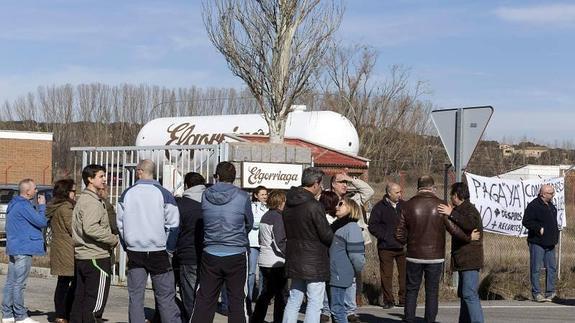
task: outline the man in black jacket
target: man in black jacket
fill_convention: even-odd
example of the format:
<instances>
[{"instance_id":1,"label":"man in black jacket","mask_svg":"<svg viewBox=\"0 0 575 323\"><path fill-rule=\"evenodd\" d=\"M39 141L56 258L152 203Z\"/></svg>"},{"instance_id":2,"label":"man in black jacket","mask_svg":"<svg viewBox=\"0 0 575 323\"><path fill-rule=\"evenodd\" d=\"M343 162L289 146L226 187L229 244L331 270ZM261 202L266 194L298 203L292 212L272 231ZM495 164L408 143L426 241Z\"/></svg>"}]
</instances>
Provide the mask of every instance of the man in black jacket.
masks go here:
<instances>
[{"instance_id":1,"label":"man in black jacket","mask_svg":"<svg viewBox=\"0 0 575 323\"><path fill-rule=\"evenodd\" d=\"M394 236L400 218L402 199L401 201L402 190L401 186L391 182L386 185L386 193L382 200L373 207L369 221L368 227L370 232L377 238L378 244L378 251L380 263L380 272L383 297L383 309L390 309L395 306L392 283L393 279L393 265L395 260L398 270L398 279L399 285L398 300L399 298L398 306L404 306L405 300L405 274L406 258L405 245L396 240Z\"/></svg>"},{"instance_id":2,"label":"man in black jacket","mask_svg":"<svg viewBox=\"0 0 575 323\"><path fill-rule=\"evenodd\" d=\"M319 322L325 290L325 282L330 280L329 250L333 237L333 233L327 221L323 207L316 198L322 191L322 178L324 174L319 168L311 167L304 170L302 176L302 187L292 187L287 194L286 207L283 212L283 217L287 239L286 270L288 278L292 279L289 298L285 308L283 323L297 323L299 310L305 294L308 296L305 322Z\"/></svg>"},{"instance_id":3,"label":"man in black jacket","mask_svg":"<svg viewBox=\"0 0 575 323\"><path fill-rule=\"evenodd\" d=\"M555 193L552 185L543 185L540 189L539 196L527 205L522 223L528 230L528 242L530 254L530 276L533 300L539 302L551 301L556 297L555 286L556 268L555 247L558 242L559 234L557 218L557 210L552 201ZM545 298L541 293L539 281L539 274L542 261L546 269L546 283Z\"/></svg>"},{"instance_id":4,"label":"man in black jacket","mask_svg":"<svg viewBox=\"0 0 575 323\"><path fill-rule=\"evenodd\" d=\"M177 199L177 203L180 215L180 229L178 237L175 256L179 266L179 280L181 296L185 311L183 316L186 322L188 322L192 313L195 300L195 290L198 279L198 266L203 247L203 223L201 203L201 199L205 186L205 179L201 174L193 172L186 174L184 180L185 190L182 197Z\"/></svg>"}]
</instances>

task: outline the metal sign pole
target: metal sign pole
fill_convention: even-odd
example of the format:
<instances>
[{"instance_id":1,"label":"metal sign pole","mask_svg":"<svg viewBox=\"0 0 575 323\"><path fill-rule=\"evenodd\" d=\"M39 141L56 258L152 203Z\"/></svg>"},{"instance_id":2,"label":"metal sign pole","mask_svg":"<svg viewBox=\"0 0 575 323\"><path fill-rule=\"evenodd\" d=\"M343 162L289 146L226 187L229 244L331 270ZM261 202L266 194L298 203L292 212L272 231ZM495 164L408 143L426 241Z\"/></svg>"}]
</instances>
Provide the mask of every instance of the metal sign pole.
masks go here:
<instances>
[{"instance_id":1,"label":"metal sign pole","mask_svg":"<svg viewBox=\"0 0 575 323\"><path fill-rule=\"evenodd\" d=\"M460 182L462 175L462 160L463 144L464 140L463 135L463 113L464 113L462 108L458 108L456 112L456 126L455 135L456 133L455 140L455 152L454 156L455 162L455 168L456 182Z\"/></svg>"},{"instance_id":2,"label":"metal sign pole","mask_svg":"<svg viewBox=\"0 0 575 323\"><path fill-rule=\"evenodd\" d=\"M463 108L458 108L456 112L455 121L455 136L454 165L456 178L456 182L461 182L461 170L462 166L461 164L462 160L461 160L463 144L462 124L463 116ZM459 282L458 275L455 274L455 271L452 271L452 284L454 288L457 288ZM453 245L453 237L451 237L451 242ZM450 260L453 261L453 259Z\"/></svg>"}]
</instances>

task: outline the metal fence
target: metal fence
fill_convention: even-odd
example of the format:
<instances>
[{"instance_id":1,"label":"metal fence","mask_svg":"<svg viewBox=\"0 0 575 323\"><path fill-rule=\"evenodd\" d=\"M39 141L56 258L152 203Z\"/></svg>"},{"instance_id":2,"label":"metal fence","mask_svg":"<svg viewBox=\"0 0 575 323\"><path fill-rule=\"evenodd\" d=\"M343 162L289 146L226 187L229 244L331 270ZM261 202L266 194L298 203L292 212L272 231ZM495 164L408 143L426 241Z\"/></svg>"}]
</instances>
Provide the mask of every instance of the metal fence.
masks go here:
<instances>
[{"instance_id":1,"label":"metal fence","mask_svg":"<svg viewBox=\"0 0 575 323\"><path fill-rule=\"evenodd\" d=\"M156 166L155 178L166 188L176 195L182 194L184 187L183 178L187 172L196 172L202 174L210 184L213 180L212 175L218 162L228 159L228 145L224 143L217 145L158 146L95 147L74 147L70 149L76 153L74 178L77 183L81 182L81 169L90 164L98 164L106 167L109 192L109 202L116 207L117 202L123 191L136 182L136 165L143 159L153 160ZM119 252L117 257L118 265L113 264L113 282L126 282L126 253L122 248L118 248Z\"/></svg>"}]
</instances>

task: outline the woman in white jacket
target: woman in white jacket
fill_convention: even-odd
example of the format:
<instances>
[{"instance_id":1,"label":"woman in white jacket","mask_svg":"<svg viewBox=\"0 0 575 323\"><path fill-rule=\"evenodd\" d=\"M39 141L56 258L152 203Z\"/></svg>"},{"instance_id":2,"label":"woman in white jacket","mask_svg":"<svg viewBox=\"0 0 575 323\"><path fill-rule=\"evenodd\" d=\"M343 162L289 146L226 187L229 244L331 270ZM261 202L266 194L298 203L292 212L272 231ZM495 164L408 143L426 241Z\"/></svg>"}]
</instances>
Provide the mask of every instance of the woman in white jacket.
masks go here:
<instances>
[{"instance_id":1,"label":"woman in white jacket","mask_svg":"<svg viewBox=\"0 0 575 323\"><path fill-rule=\"evenodd\" d=\"M258 262L262 275L266 282L258 298L250 323L263 323L267 312L268 306L272 298L274 298L274 306L273 323L282 323L286 300L284 294L287 279L284 268L285 264L286 238L282 215L286 200L286 196L284 192L280 190L271 190L269 197L269 211L262 217L259 232L259 238L261 250Z\"/></svg>"},{"instance_id":2,"label":"woman in white jacket","mask_svg":"<svg viewBox=\"0 0 575 323\"><path fill-rule=\"evenodd\" d=\"M259 227L261 219L268 210L266 203L267 202L268 192L266 187L262 186L257 186L252 193L252 211L254 219L254 223L248 237L249 239L250 246L248 274L248 297L250 301L254 301L258 297L253 292L255 285L255 281L258 265L258 258L260 250L259 239ZM262 290L262 280L260 274L260 282L258 288Z\"/></svg>"}]
</instances>

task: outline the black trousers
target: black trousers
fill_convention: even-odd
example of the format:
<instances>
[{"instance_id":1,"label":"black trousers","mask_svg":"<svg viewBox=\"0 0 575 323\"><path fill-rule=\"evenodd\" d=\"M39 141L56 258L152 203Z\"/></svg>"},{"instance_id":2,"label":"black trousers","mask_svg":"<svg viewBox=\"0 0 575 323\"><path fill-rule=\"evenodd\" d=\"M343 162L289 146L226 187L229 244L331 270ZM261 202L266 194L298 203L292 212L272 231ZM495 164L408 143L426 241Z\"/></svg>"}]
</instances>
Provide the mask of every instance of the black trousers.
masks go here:
<instances>
[{"instance_id":1,"label":"black trousers","mask_svg":"<svg viewBox=\"0 0 575 323\"><path fill-rule=\"evenodd\" d=\"M196 297L191 320L192 323L200 323L213 322L217 305L218 298L223 283L225 282L229 301L229 307L228 322L235 323L246 323L248 320L247 299L246 295L247 287L247 251L241 254L221 257L215 256L208 253L204 252L201 261L200 278L196 293Z\"/></svg>"},{"instance_id":2,"label":"black trousers","mask_svg":"<svg viewBox=\"0 0 575 323\"><path fill-rule=\"evenodd\" d=\"M55 317L60 318L69 319L73 301L74 299L75 285L74 276L58 276L56 288L54 292Z\"/></svg>"},{"instance_id":3,"label":"black trousers","mask_svg":"<svg viewBox=\"0 0 575 323\"><path fill-rule=\"evenodd\" d=\"M86 260L75 260L75 271L76 285L75 296L70 317L70 322L79 323L89 323L102 322L102 317L107 300L110 286L111 264L111 260L108 256L107 258Z\"/></svg>"},{"instance_id":4,"label":"black trousers","mask_svg":"<svg viewBox=\"0 0 575 323\"><path fill-rule=\"evenodd\" d=\"M287 279L284 267L271 268L259 267L264 278L265 283L262 292L257 300L251 323L262 323L264 322L269 304L272 298L274 298L274 323L281 323L283 319L283 314L286 302L285 295L285 287L287 283Z\"/></svg>"},{"instance_id":5,"label":"black trousers","mask_svg":"<svg viewBox=\"0 0 575 323\"><path fill-rule=\"evenodd\" d=\"M443 269L443 263L427 264L415 263L408 261L406 263L406 295L404 312L405 316L404 321L410 323L415 322L418 293L424 275L425 278L425 322L435 322L438 311L438 301L439 285Z\"/></svg>"}]
</instances>

